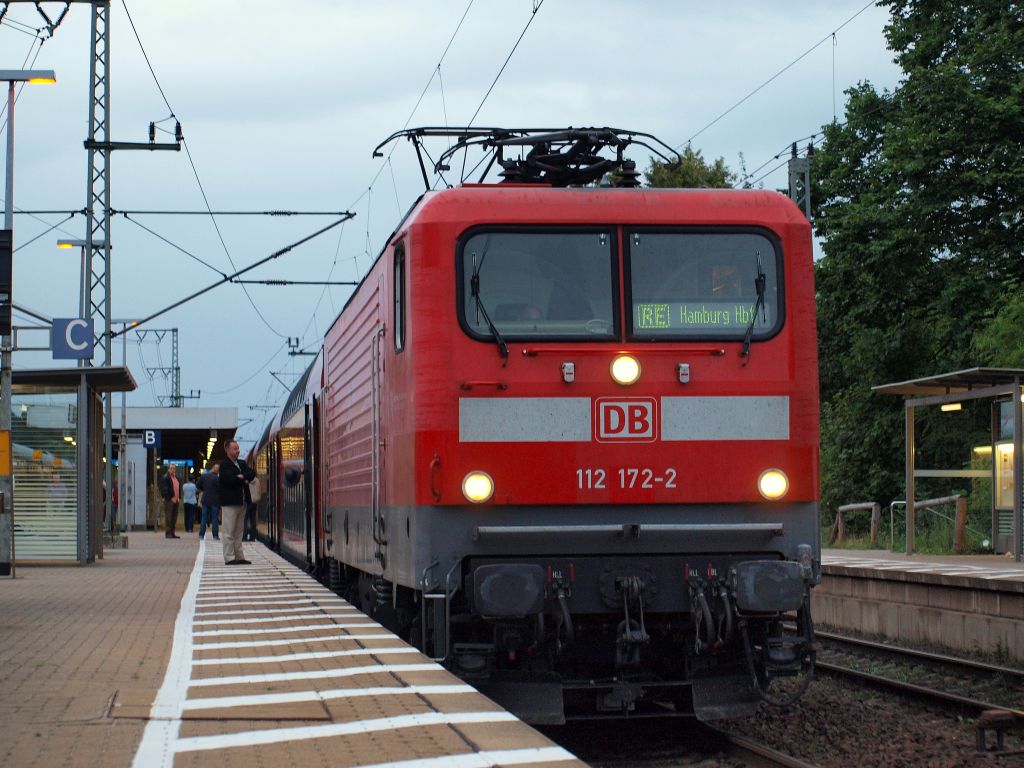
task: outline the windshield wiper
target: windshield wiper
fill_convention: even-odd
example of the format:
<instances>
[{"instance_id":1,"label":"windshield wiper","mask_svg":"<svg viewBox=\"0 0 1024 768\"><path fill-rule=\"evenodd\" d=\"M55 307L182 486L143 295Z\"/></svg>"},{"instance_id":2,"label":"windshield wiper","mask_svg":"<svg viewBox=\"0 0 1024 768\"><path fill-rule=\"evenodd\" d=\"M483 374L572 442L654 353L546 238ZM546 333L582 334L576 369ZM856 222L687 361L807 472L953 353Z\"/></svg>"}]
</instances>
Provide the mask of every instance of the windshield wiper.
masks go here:
<instances>
[{"instance_id":1,"label":"windshield wiper","mask_svg":"<svg viewBox=\"0 0 1024 768\"><path fill-rule=\"evenodd\" d=\"M755 288L757 297L752 316L749 324L746 330L743 345L741 352L741 357L748 358L750 349L752 336L759 309L762 314L762 319L766 322L765 298L766 282L766 274L763 272L760 251L756 251L757 267L757 274L755 280Z\"/></svg>"},{"instance_id":2,"label":"windshield wiper","mask_svg":"<svg viewBox=\"0 0 1024 768\"><path fill-rule=\"evenodd\" d=\"M480 269L486 256L486 246L478 264L474 253L474 260L473 271L470 282L471 294L474 299L477 312L481 315L499 347L499 351L507 365L509 354L509 347L492 321L480 296Z\"/></svg>"}]
</instances>

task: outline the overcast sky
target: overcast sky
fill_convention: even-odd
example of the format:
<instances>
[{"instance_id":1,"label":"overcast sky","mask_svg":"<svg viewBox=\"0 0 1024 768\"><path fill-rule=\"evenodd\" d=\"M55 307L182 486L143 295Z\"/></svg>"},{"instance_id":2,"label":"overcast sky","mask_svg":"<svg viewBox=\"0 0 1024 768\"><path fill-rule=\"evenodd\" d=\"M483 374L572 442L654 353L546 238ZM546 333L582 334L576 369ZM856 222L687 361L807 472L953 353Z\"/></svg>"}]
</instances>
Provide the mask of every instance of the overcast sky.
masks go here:
<instances>
[{"instance_id":1,"label":"overcast sky","mask_svg":"<svg viewBox=\"0 0 1024 768\"><path fill-rule=\"evenodd\" d=\"M474 0L437 74L437 66L469 0L383 0L374 3L343 0L178 0L173 3L126 1L162 89L181 124L199 176L214 210L354 211L357 218L251 274L260 278L353 280L361 277L406 208L423 189L412 149L403 142L367 193L382 164L370 156L375 144L405 125L424 87L431 82L409 125L463 125L470 119L529 19L537 0ZM693 137L693 147L739 171L741 152L752 172L794 140L806 138L843 111L843 89L863 80L891 89L900 78L884 39L885 10L869 6L835 35L712 126L705 126L864 8L865 0L810 3L785 0L746 0L713 4L667 0L545 0L474 124L524 126L613 125L652 133L674 147ZM151 323L152 328L179 328L182 389L202 391L188 406L238 406L240 419L255 419L240 430L243 446L260 435L268 413L249 406L281 403L286 392L269 371L290 383L310 360L286 355L285 337L298 337L314 349L349 294L350 288L248 286L267 321L260 321L240 286L223 286ZM16 109L15 205L22 210L81 210L85 205L90 41L90 7L77 4L42 47L21 25L42 26L33 4L13 4L0 31L0 68L53 68L59 84L25 88ZM223 246L209 216L138 215L137 221L216 268L211 270L119 215L112 223L113 318L144 317L232 271L228 256L240 268L332 221L322 217L218 217ZM112 158L112 206L119 210L206 210L186 153L123 151ZM135 39L121 0L111 2L111 139L145 142L149 122L169 114ZM85 218L79 215L15 253L15 301L54 318L77 315L79 253L55 249L57 238L85 238ZM128 342L127 362L140 386L129 405L153 405L170 391L169 379L145 369L170 365L170 338L159 345L152 339ZM15 216L16 249L63 219L63 215ZM14 367L54 366L48 353L17 352ZM752 176L769 189L785 186L785 168L762 178L779 160ZM54 17L64 4L43 3ZM633 155L646 168L646 152Z\"/></svg>"}]
</instances>

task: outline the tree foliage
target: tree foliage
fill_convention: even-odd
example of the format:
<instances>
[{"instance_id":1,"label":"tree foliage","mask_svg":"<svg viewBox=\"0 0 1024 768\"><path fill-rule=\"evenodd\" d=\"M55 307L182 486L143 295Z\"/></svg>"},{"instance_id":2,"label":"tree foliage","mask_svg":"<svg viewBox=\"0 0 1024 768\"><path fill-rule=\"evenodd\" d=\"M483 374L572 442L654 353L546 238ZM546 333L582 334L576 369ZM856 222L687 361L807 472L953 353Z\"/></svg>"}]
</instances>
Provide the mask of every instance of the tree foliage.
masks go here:
<instances>
[{"instance_id":1,"label":"tree foliage","mask_svg":"<svg viewBox=\"0 0 1024 768\"><path fill-rule=\"evenodd\" d=\"M674 167L652 158L649 167L644 173L649 187L692 188L732 188L737 178L726 165L724 159L720 157L711 162L705 161L700 150L694 150L688 145L680 155L681 163Z\"/></svg>"},{"instance_id":2,"label":"tree foliage","mask_svg":"<svg viewBox=\"0 0 1024 768\"><path fill-rule=\"evenodd\" d=\"M1024 7L1015 3L937 3L920 0L889 0L891 15L885 35L904 76L895 92L880 92L867 82L847 91L846 122L825 127L825 143L813 160L815 227L826 253L817 266L822 405L823 500L827 508L845 502L902 498L903 449L902 408L898 398L871 395L870 386L1010 359L1002 353L1015 342L1020 354L1024 305L1019 288L1024 282L1024 156ZM951 463L964 458L962 439L929 421L927 449Z\"/></svg>"}]
</instances>

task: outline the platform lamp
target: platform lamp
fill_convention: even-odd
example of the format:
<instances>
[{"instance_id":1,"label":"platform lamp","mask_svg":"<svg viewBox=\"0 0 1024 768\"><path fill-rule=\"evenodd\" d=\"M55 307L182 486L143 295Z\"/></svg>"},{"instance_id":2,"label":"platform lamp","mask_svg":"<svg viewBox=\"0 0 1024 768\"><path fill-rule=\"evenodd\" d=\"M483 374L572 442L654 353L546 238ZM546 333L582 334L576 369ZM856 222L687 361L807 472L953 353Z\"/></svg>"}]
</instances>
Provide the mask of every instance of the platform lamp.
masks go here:
<instances>
[{"instance_id":1,"label":"platform lamp","mask_svg":"<svg viewBox=\"0 0 1024 768\"><path fill-rule=\"evenodd\" d=\"M90 277L88 273L87 250L89 246L89 241L82 239L59 239L56 246L60 249L68 249L79 248L81 256L80 269L79 310L79 317L87 319L91 312L89 291L90 287ZM92 246L97 249L104 249L106 245L105 241L93 241Z\"/></svg>"},{"instance_id":2,"label":"platform lamp","mask_svg":"<svg viewBox=\"0 0 1024 768\"><path fill-rule=\"evenodd\" d=\"M13 268L9 260L12 250L5 249L0 267L0 282L4 283L0 288L0 439L5 443L6 451L1 451L6 458L0 465L0 496L3 505L0 511L0 575L14 574L13 478L12 474L10 436L12 395L11 374L12 337L11 320ZM13 180L15 87L16 83L51 84L57 82L53 70L0 70L0 80L8 83L7 106L7 140L5 190L5 227L13 245ZM10 561L6 561L9 541Z\"/></svg>"}]
</instances>

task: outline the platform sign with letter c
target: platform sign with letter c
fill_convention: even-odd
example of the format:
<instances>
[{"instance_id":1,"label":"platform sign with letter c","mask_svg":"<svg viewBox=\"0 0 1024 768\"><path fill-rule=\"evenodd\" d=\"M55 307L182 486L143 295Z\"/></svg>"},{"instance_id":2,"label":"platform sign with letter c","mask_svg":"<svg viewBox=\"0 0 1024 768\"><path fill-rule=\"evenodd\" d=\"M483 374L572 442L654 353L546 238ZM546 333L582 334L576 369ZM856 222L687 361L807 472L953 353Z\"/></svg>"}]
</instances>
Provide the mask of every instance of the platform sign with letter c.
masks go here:
<instances>
[{"instance_id":1,"label":"platform sign with letter c","mask_svg":"<svg viewBox=\"0 0 1024 768\"><path fill-rule=\"evenodd\" d=\"M60 319L54 318L51 333L51 343L53 359L89 359L93 358L94 332L94 318L80 318Z\"/></svg>"}]
</instances>

